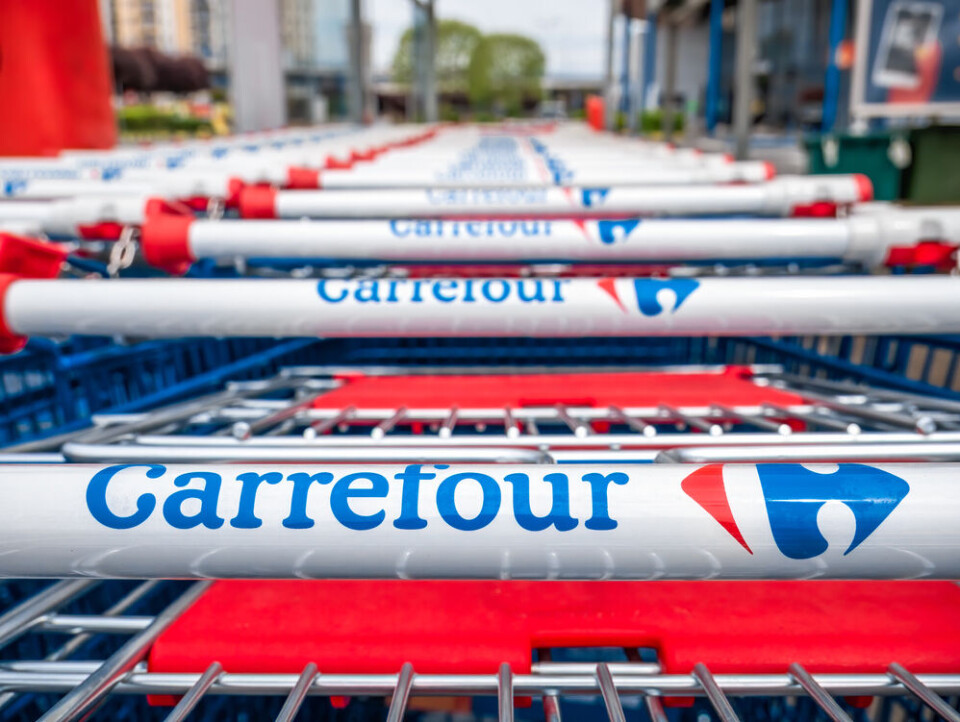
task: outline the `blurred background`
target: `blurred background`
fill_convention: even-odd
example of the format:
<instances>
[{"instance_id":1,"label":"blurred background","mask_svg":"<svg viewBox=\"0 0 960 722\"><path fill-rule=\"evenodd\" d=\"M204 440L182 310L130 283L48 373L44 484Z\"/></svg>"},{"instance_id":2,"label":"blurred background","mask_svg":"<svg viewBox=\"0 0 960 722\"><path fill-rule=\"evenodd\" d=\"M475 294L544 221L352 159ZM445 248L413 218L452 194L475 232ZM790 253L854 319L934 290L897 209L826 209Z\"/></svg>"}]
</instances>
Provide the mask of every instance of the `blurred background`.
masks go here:
<instances>
[{"instance_id":1,"label":"blurred background","mask_svg":"<svg viewBox=\"0 0 960 722\"><path fill-rule=\"evenodd\" d=\"M469 0L278 0L270 4L275 28L263 25L261 13L229 0L99 0L104 35L110 45L115 85L127 125L142 123L143 105L165 106L186 99L198 109L229 98L230 56L242 51L243 38L230 30L249 11L259 55L275 54L283 90L282 119L289 123L312 123L343 119L489 120L520 116L584 117L588 95L610 93L619 109L615 122L653 132L662 130L661 109L671 104L676 130L714 131L731 123L738 2L702 0L683 2L492 1L480 3ZM757 3L755 25L755 119L772 129L820 128L830 50L830 25L833 0L775 0ZM362 82L362 106L352 105L351 82Z\"/></svg>"},{"instance_id":2,"label":"blurred background","mask_svg":"<svg viewBox=\"0 0 960 722\"><path fill-rule=\"evenodd\" d=\"M960 200L960 183L946 164L960 146L953 122L960 117L960 3L956 0L552 0L77 0L73 2L2 0L0 92L9 110L0 127L0 155L53 154L66 147L108 147L115 144L213 135L328 122L435 121L493 121L517 117L589 119L592 124L773 163L779 172L864 172L872 178L878 198L935 202Z\"/></svg>"}]
</instances>

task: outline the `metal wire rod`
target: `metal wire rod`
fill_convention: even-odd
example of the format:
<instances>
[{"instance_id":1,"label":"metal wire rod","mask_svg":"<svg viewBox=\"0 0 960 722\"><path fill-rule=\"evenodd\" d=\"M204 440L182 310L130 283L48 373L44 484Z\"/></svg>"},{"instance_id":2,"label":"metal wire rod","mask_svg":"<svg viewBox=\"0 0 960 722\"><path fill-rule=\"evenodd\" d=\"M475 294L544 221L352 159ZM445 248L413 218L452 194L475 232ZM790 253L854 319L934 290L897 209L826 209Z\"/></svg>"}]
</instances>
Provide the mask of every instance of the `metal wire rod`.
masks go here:
<instances>
[{"instance_id":1,"label":"metal wire rod","mask_svg":"<svg viewBox=\"0 0 960 722\"><path fill-rule=\"evenodd\" d=\"M498 713L499 722L513 722L514 716L514 682L512 670L508 663L501 663L497 677Z\"/></svg>"},{"instance_id":2,"label":"metal wire rod","mask_svg":"<svg viewBox=\"0 0 960 722\"><path fill-rule=\"evenodd\" d=\"M217 680L223 671L222 665L218 662L213 662L190 689L182 698L166 718L165 722L182 722L190 714L210 688Z\"/></svg>"},{"instance_id":3,"label":"metal wire rod","mask_svg":"<svg viewBox=\"0 0 960 722\"><path fill-rule=\"evenodd\" d=\"M300 675L296 683L288 695L280 712L276 718L276 722L293 722L303 703L318 673L318 669L315 663L311 662L306 665Z\"/></svg>"},{"instance_id":4,"label":"metal wire rod","mask_svg":"<svg viewBox=\"0 0 960 722\"><path fill-rule=\"evenodd\" d=\"M791 433L792 429L787 423L770 421L762 416L740 413L726 406L717 404L711 407L717 416L733 419L735 424L737 419L744 423L766 431L770 431L782 435L787 435Z\"/></svg>"},{"instance_id":5,"label":"metal wire rod","mask_svg":"<svg viewBox=\"0 0 960 722\"><path fill-rule=\"evenodd\" d=\"M709 434L711 436L719 436L723 434L723 430L721 426L681 411L669 405L661 405L659 409L662 417L679 421L681 423Z\"/></svg>"},{"instance_id":6,"label":"metal wire rod","mask_svg":"<svg viewBox=\"0 0 960 722\"><path fill-rule=\"evenodd\" d=\"M96 663L62 663L62 672L54 671L47 662L43 671L21 671L9 663L0 663L0 687L12 690L54 693L69 691L84 682L97 667ZM389 696L395 691L398 676L394 674L322 674L310 688L310 694L325 696ZM620 695L703 696L706 691L693 675L681 674L613 675ZM410 694L419 696L498 695L499 675L421 675L415 676ZM722 674L713 676L717 686L729 696L796 696L805 692L796 680L789 674ZM596 672L591 674L513 675L513 693L518 696L541 696L547 692L560 695L600 694ZM906 688L887 674L848 673L814 675L817 682L833 696L895 696L904 694ZM112 689L117 694L154 694L183 695L198 681L200 673L148 673L143 666L135 668ZM298 675L226 673L210 689L209 694L244 695L288 695L298 679ZM960 674L916 674L924 686L942 695L960 694Z\"/></svg>"},{"instance_id":7,"label":"metal wire rod","mask_svg":"<svg viewBox=\"0 0 960 722\"><path fill-rule=\"evenodd\" d=\"M614 421L619 421L625 424L632 430L645 436L650 437L657 435L656 427L628 414L621 408L615 405L609 405L608 410Z\"/></svg>"},{"instance_id":8,"label":"metal wire rod","mask_svg":"<svg viewBox=\"0 0 960 722\"><path fill-rule=\"evenodd\" d=\"M76 597L89 591L99 583L97 580L80 579L76 580L67 580L55 583L0 616L0 649L30 630L35 625L39 623L44 615L66 604Z\"/></svg>"},{"instance_id":9,"label":"metal wire rod","mask_svg":"<svg viewBox=\"0 0 960 722\"><path fill-rule=\"evenodd\" d=\"M58 614L47 617L37 624L37 631L61 633L72 633L77 634L86 633L125 634L135 633L142 630L151 624L154 618L149 616L127 616L119 617L112 615L68 615Z\"/></svg>"},{"instance_id":10,"label":"metal wire rod","mask_svg":"<svg viewBox=\"0 0 960 722\"><path fill-rule=\"evenodd\" d=\"M610 722L626 722L621 700L609 668L606 663L601 663L596 666L596 673L601 693L607 712Z\"/></svg>"},{"instance_id":11,"label":"metal wire rod","mask_svg":"<svg viewBox=\"0 0 960 722\"><path fill-rule=\"evenodd\" d=\"M845 421L819 413L808 413L801 411L785 409L777 405L765 403L762 408L777 416L791 417L807 423L844 432L851 436L861 433L861 427L856 423ZM822 406L816 406L813 408L827 410Z\"/></svg>"},{"instance_id":12,"label":"metal wire rod","mask_svg":"<svg viewBox=\"0 0 960 722\"><path fill-rule=\"evenodd\" d=\"M415 675L412 664L408 663L404 664L398 677L396 686L389 707L386 722L401 722L403 718L408 702Z\"/></svg>"},{"instance_id":13,"label":"metal wire rod","mask_svg":"<svg viewBox=\"0 0 960 722\"><path fill-rule=\"evenodd\" d=\"M458 406L452 406L447 416L440 427L438 433L441 438L448 438L453 434L458 418Z\"/></svg>"},{"instance_id":14,"label":"metal wire rod","mask_svg":"<svg viewBox=\"0 0 960 722\"><path fill-rule=\"evenodd\" d=\"M692 675L700 685L720 718L724 722L740 722L739 718L728 699L707 667L702 663L698 663L693 670Z\"/></svg>"},{"instance_id":15,"label":"metal wire rod","mask_svg":"<svg viewBox=\"0 0 960 722\"><path fill-rule=\"evenodd\" d=\"M888 668L888 674L907 689L933 711L949 722L960 722L960 713L949 706L944 699L901 665L893 662Z\"/></svg>"},{"instance_id":16,"label":"metal wire rod","mask_svg":"<svg viewBox=\"0 0 960 722\"><path fill-rule=\"evenodd\" d=\"M388 433L406 416L407 410L407 406L402 406L397 409L393 415L381 422L371 430L370 435L373 438L378 440L381 439Z\"/></svg>"},{"instance_id":17,"label":"metal wire rod","mask_svg":"<svg viewBox=\"0 0 960 722\"><path fill-rule=\"evenodd\" d=\"M200 582L194 584L172 604L159 614L151 625L129 640L97 669L63 698L39 719L43 722L63 722L80 716L94 705L103 697L141 660L157 637L209 588L211 582Z\"/></svg>"},{"instance_id":18,"label":"metal wire rod","mask_svg":"<svg viewBox=\"0 0 960 722\"><path fill-rule=\"evenodd\" d=\"M801 686L827 716L835 722L852 722L852 718L845 712L831 695L798 663L793 663L789 669L789 673Z\"/></svg>"},{"instance_id":19,"label":"metal wire rod","mask_svg":"<svg viewBox=\"0 0 960 722\"><path fill-rule=\"evenodd\" d=\"M564 423L577 438L583 438L589 435L590 431L589 427L580 420L574 419L569 413L564 405L558 404L555 408L558 419Z\"/></svg>"},{"instance_id":20,"label":"metal wire rod","mask_svg":"<svg viewBox=\"0 0 960 722\"><path fill-rule=\"evenodd\" d=\"M669 719L664 709L660 698L652 695L646 695L644 699L651 722L669 722Z\"/></svg>"},{"instance_id":21,"label":"metal wire rod","mask_svg":"<svg viewBox=\"0 0 960 722\"><path fill-rule=\"evenodd\" d=\"M352 418L356 411L356 407L351 405L339 411L335 416L326 419L313 422L303 433L304 438L311 439L327 433Z\"/></svg>"}]
</instances>

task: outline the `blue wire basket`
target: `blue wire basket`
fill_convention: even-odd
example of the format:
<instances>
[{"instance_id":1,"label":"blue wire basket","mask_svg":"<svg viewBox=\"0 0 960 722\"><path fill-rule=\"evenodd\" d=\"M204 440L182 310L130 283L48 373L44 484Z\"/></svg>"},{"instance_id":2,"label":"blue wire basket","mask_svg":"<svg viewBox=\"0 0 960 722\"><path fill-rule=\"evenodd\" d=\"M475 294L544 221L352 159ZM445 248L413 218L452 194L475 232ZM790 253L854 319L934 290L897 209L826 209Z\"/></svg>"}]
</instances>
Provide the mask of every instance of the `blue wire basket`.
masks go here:
<instances>
[{"instance_id":1,"label":"blue wire basket","mask_svg":"<svg viewBox=\"0 0 960 722\"><path fill-rule=\"evenodd\" d=\"M576 366L721 364L780 364L788 372L831 379L845 379L910 392L960 400L960 336L902 336L892 337L689 338L491 339L194 339L117 344L109 339L72 339L60 344L36 338L20 353L0 359L0 445L6 446L69 432L88 425L93 414L143 411L219 388L227 381L252 379L272 374L285 365L312 364L359 366L371 365L428 366L483 365L510 366Z\"/></svg>"},{"instance_id":2,"label":"blue wire basket","mask_svg":"<svg viewBox=\"0 0 960 722\"><path fill-rule=\"evenodd\" d=\"M117 344L108 339L74 339L60 343L35 340L21 353L0 360L0 438L9 443L71 431L89 423L92 413L146 410L220 388L225 381L268 377L287 365L505 366L582 366L718 364L778 364L787 371L810 377L849 380L946 398L960 398L958 375L959 337L859 337L575 339L201 339ZM193 720L274 718L283 702L282 697L234 698L211 695L192 716ZM807 698L738 700L738 710L749 719L817 720L817 708ZM368 722L385 718L386 708L380 700L353 700L346 709L335 709L327 699L310 698L302 715L331 722ZM163 719L170 709L149 707L141 696L113 695L91 719ZM0 650L0 660L40 659L56 651L64 640L53 635L33 634ZM66 613L87 613L110 606L132 590L131 582L111 581L60 610ZM24 694L0 708L0 720L34 720L57 701L56 695ZM0 581L0 609L6 610L44 586L45 582ZM166 583L127 611L151 614L163 609L182 588L176 583ZM75 659L104 659L122 640L96 635L71 657ZM922 708L907 698L883 700L884 710L876 719L892 714L902 719L921 719ZM667 710L671 722L704 721L716 718L706 701L698 701L692 708ZM565 703L565 711L579 719L607 719L598 701L575 700ZM495 700L476 699L471 719L496 718ZM539 702L515 712L518 720L544 719ZM648 720L645 708L627 709L631 719ZM867 719L864 710L846 708L853 719ZM408 720L431 716L411 711Z\"/></svg>"},{"instance_id":3,"label":"blue wire basket","mask_svg":"<svg viewBox=\"0 0 960 722\"><path fill-rule=\"evenodd\" d=\"M9 445L72 431L88 424L92 415L101 412L130 412L144 410L219 386L226 380L253 378L286 364L303 362L302 352L315 344L317 340L229 339L204 339L153 341L122 345L107 339L74 339L60 343L39 339L31 340L22 352L0 359L0 445Z\"/></svg>"},{"instance_id":4,"label":"blue wire basket","mask_svg":"<svg viewBox=\"0 0 960 722\"><path fill-rule=\"evenodd\" d=\"M831 379L843 379L945 398L960 399L960 336L831 337L811 336L807 337L683 338L467 339L361 339L327 340L313 349L319 363L354 365L507 365L534 366L736 364L779 364L788 372Z\"/></svg>"}]
</instances>

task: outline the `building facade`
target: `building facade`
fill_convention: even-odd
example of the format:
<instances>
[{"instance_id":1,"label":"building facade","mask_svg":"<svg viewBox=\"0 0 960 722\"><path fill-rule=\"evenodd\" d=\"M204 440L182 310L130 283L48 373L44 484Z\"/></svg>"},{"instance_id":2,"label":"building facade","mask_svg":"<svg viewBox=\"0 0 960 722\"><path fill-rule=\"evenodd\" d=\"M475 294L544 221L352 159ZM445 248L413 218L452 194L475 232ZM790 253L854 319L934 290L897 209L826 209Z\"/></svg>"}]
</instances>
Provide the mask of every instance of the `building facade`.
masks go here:
<instances>
[{"instance_id":1,"label":"building facade","mask_svg":"<svg viewBox=\"0 0 960 722\"><path fill-rule=\"evenodd\" d=\"M213 65L222 66L226 60L225 23L226 0L106 0L101 3L102 18L106 34L114 44L126 47L151 47L165 53L198 55Z\"/></svg>"}]
</instances>

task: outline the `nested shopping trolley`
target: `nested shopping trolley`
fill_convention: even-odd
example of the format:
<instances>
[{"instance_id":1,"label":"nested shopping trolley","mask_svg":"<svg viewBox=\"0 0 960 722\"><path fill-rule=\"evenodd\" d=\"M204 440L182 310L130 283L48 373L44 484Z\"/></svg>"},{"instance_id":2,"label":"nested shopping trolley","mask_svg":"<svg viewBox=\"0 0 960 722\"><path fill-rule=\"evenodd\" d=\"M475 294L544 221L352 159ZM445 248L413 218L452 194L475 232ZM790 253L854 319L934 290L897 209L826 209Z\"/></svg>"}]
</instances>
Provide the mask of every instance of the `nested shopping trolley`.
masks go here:
<instances>
[{"instance_id":1,"label":"nested shopping trolley","mask_svg":"<svg viewBox=\"0 0 960 722\"><path fill-rule=\"evenodd\" d=\"M516 717L699 718L958 718L960 493L951 464L960 452L960 398L955 337L907 335L960 332L956 278L473 278L107 281L0 278L0 337L8 350L37 337L79 334L140 339L132 349L190 349L211 335L259 339L243 358L209 373L178 374L130 403L122 397L87 407L61 426L48 422L6 446L0 471L0 599L0 715L11 719L319 717L388 718L433 714ZM557 187L591 166L561 135L553 151L527 143L549 174L535 190L460 193L461 176L412 192L246 190L236 199L245 215L319 215L382 198L381 215L411 215L436 195L447 209L526 199L542 213L581 207L638 213L650 193L590 187L573 195ZM680 213L692 196L714 198L715 208L781 214L826 203L819 186L837 189L841 204L862 200L862 183L852 178L662 192ZM829 225L833 254L868 236L882 240L870 256L881 263L904 238L875 221ZM453 169L471 178L515 173L517 143L493 138L481 166ZM950 260L950 238L916 216L899 215L931 258ZM631 229L614 225L564 226L564 232L620 244ZM472 164L475 136L443 146L434 167L447 170L451 146ZM202 223L183 213L172 243L180 253ZM355 176L372 186L391 177L389 164ZM195 245L169 265L215 255Z\"/></svg>"},{"instance_id":2,"label":"nested shopping trolley","mask_svg":"<svg viewBox=\"0 0 960 722\"><path fill-rule=\"evenodd\" d=\"M263 541L245 545L242 561L217 551L217 537L197 541L192 563L159 576L232 576L231 563L264 576L302 576L288 581L100 581L130 563L177 564L182 555L158 525L155 539L131 526L131 542L114 537L109 555L93 549L104 541L91 534L78 578L54 583L9 580L0 589L12 603L0 621L4 715L64 719L94 711L103 716L276 716L347 714L394 719L433 712L577 718L602 712L615 720L641 716L668 720L702 714L733 718L922 718L925 709L954 720L960 686L956 586L952 581L921 581L933 560L950 563L931 540L950 545L951 476L960 414L952 337L595 340L589 360L582 341L543 340L526 346L491 340L321 341L310 347L319 366L295 366L147 413L98 415L90 428L26 449L10 448L20 462L37 450L93 465L63 465L57 488L67 509L93 473L123 467L110 478L158 495L158 516L166 505L156 486L176 473L204 471L226 481L249 471L330 474L333 487L356 470L417 478L425 500L421 511L392 507L390 521L449 523L428 508L434 491L458 474L494 480L508 505L509 475L570 480L620 472L649 487L649 503L630 510L616 502L616 481L603 514L571 484L568 510L531 505L529 544L485 549L486 541L425 552L412 541L403 567L392 567L402 580L318 581L325 571L375 563L378 552L355 537L354 557L290 537L297 560L266 554ZM812 556L781 541L793 556L772 562L780 546L755 524L762 514L743 497L744 474L770 475L769 464L738 466L735 461L781 460L807 484L834 472L848 484L883 483L892 499L902 492L889 473L940 508L912 520L921 530L883 537L901 517L891 514L848 556L837 516L820 520L838 553ZM533 557L537 524L579 524L563 534L584 532L590 509L594 523L645 518L677 539L659 542L660 557L631 567L617 548L552 549L556 556ZM275 534L290 507L264 492L251 510L268 534ZM898 577L897 581L808 581L847 564L863 577ZM318 528L333 528L338 518L331 508L304 507ZM503 359L509 366L462 367L463 358ZM780 581L759 580L744 567L752 558ZM475 523L474 512L459 506L453 523ZM475 576L475 581L428 581L432 570L449 577ZM718 512L716 489L725 489L730 517ZM517 496L489 525L517 512ZM365 517L373 511L357 498L353 512ZM42 553L30 563L65 563ZM32 551L10 549L5 564ZM841 467L803 466L796 462L833 462ZM110 512L125 517L137 508L120 506ZM611 357L635 364L608 368ZM678 512L671 495L690 502ZM20 484L30 468L15 466Z\"/></svg>"}]
</instances>

